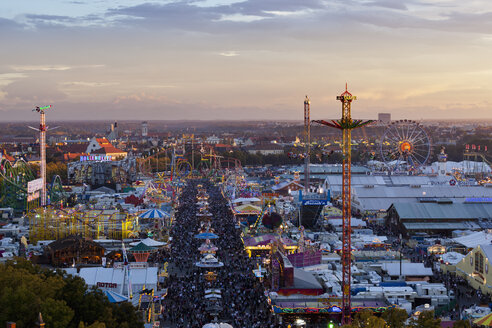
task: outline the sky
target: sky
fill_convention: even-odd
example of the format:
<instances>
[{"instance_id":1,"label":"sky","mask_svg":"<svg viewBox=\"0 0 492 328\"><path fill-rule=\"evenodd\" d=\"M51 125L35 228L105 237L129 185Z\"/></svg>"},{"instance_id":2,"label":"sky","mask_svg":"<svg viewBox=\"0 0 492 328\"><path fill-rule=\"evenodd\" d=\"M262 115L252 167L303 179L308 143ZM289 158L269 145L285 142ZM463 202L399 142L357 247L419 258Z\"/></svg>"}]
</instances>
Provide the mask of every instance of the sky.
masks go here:
<instances>
[{"instance_id":1,"label":"sky","mask_svg":"<svg viewBox=\"0 0 492 328\"><path fill-rule=\"evenodd\" d=\"M352 104L352 118L376 119L378 112L390 112L393 119L492 119L492 2L488 0L163 0L0 0L0 120L35 120L34 106L52 105L47 120L303 120L303 100L307 94L311 101L311 117L316 120L341 117L341 104L336 99L348 82L348 90L359 98Z\"/></svg>"}]
</instances>

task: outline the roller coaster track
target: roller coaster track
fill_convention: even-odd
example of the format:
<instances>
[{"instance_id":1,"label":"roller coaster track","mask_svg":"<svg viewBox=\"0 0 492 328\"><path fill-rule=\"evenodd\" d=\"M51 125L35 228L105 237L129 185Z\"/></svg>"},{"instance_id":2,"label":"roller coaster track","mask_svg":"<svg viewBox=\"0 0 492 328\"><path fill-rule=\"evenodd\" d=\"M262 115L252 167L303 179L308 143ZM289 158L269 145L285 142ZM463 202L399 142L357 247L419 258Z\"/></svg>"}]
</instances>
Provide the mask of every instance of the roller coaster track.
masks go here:
<instances>
[{"instance_id":1,"label":"roller coaster track","mask_svg":"<svg viewBox=\"0 0 492 328\"><path fill-rule=\"evenodd\" d=\"M464 157L469 157L467 158L473 157L478 158L478 157L482 158L483 162L484 162L492 168L492 163L488 160L487 159L483 153L475 152L466 152L462 155L464 155Z\"/></svg>"},{"instance_id":2,"label":"roller coaster track","mask_svg":"<svg viewBox=\"0 0 492 328\"><path fill-rule=\"evenodd\" d=\"M488 160L487 159L483 153L466 151L463 155L464 155L464 158L467 158L469 162L472 159L474 159L474 165L471 171L469 166L467 166L467 171L469 172L465 172L465 175L475 174L475 177L477 180L480 179L485 172L483 167L483 165L481 171L478 167L477 163L477 159L480 157L482 160L482 166L484 162L486 164L491 168L492 168L492 163Z\"/></svg>"},{"instance_id":3,"label":"roller coaster track","mask_svg":"<svg viewBox=\"0 0 492 328\"><path fill-rule=\"evenodd\" d=\"M22 210L26 208L27 194L27 183L30 181L35 179L35 176L26 162L21 159L16 161L13 165L10 161L3 159L0 163L0 174L1 178L0 189L0 206L11 207L17 210Z\"/></svg>"}]
</instances>

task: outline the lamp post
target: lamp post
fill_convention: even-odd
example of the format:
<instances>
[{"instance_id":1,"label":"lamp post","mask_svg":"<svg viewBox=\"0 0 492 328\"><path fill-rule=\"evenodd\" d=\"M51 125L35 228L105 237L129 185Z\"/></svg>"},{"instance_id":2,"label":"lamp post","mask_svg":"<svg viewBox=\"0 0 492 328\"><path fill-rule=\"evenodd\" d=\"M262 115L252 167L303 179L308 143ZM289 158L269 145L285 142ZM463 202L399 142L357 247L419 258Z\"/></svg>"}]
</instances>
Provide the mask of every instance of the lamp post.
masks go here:
<instances>
[{"instance_id":1,"label":"lamp post","mask_svg":"<svg viewBox=\"0 0 492 328\"><path fill-rule=\"evenodd\" d=\"M400 261L399 259L400 264L399 266L400 272L399 277L400 275L400 281L402 278L402 235L401 233L399 234L400 246L399 251L400 255L399 253Z\"/></svg>"}]
</instances>

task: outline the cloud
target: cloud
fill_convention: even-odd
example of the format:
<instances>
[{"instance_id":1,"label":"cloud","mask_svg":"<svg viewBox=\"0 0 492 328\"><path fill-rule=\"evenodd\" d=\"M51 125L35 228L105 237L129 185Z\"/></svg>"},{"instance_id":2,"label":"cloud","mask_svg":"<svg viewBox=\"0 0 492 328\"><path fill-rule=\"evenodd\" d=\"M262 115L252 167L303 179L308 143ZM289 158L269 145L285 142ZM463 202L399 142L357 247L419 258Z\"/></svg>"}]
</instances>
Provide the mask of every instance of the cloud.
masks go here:
<instances>
[{"instance_id":1,"label":"cloud","mask_svg":"<svg viewBox=\"0 0 492 328\"><path fill-rule=\"evenodd\" d=\"M40 104L48 103L48 104L57 102L66 98L66 94L60 91L57 87L57 82L41 77L25 77L25 78L14 81L3 88L3 91L7 93L6 100L13 103L19 103L24 104L28 103L33 104L42 103Z\"/></svg>"},{"instance_id":2,"label":"cloud","mask_svg":"<svg viewBox=\"0 0 492 328\"><path fill-rule=\"evenodd\" d=\"M369 1L371 2L363 3L363 5L368 6L382 7L384 8L402 10L406 10L408 9L404 2L402 1Z\"/></svg>"},{"instance_id":3,"label":"cloud","mask_svg":"<svg viewBox=\"0 0 492 328\"><path fill-rule=\"evenodd\" d=\"M50 66L50 65L46 66L42 65L20 65L18 66L12 66L11 68L16 71L64 71L72 69L72 67L70 66L54 65Z\"/></svg>"},{"instance_id":4,"label":"cloud","mask_svg":"<svg viewBox=\"0 0 492 328\"><path fill-rule=\"evenodd\" d=\"M0 41L9 47L1 48L0 85L1 97L10 104L24 102L19 107L56 100L58 107L79 108L78 104L90 102L99 106L93 113L108 116L121 113L123 117L130 118L142 115L169 115L175 118L222 118L221 114L247 116L247 110L254 111L260 120L278 117L299 118L298 95L309 94L318 108L329 109L337 118L339 109L333 99L345 82L357 84L352 90L360 97L360 112L375 113L385 106L394 106L393 111L413 115L407 108L420 106L424 98L429 103L427 115L441 103L455 104L454 90L463 85L475 83L483 87L490 85L491 76L487 64L492 52L488 35L492 35L492 14L483 1L427 0L156 0L126 0L110 1L90 0L71 5L69 9L47 5L22 6L20 2L15 3L15 21L0 18ZM85 112L74 111L66 118L83 117ZM442 81L459 84L435 89ZM475 98L489 100L492 93L482 93ZM72 0L56 0L52 3L68 3ZM364 108L364 100L373 107Z\"/></svg>"},{"instance_id":5,"label":"cloud","mask_svg":"<svg viewBox=\"0 0 492 328\"><path fill-rule=\"evenodd\" d=\"M253 15L233 14L230 14L226 15L222 15L219 19L214 21L224 21L239 22L243 22L247 23L262 20L266 18L267 17Z\"/></svg>"},{"instance_id":6,"label":"cloud","mask_svg":"<svg viewBox=\"0 0 492 328\"><path fill-rule=\"evenodd\" d=\"M139 93L116 97L113 101L113 104L128 103L132 103L153 102L169 102L169 98L167 96L150 94L143 92Z\"/></svg>"},{"instance_id":7,"label":"cloud","mask_svg":"<svg viewBox=\"0 0 492 328\"><path fill-rule=\"evenodd\" d=\"M93 82L77 81L74 81L70 82L63 82L62 85L68 87L74 86L91 87L101 87L117 85L120 83L116 82Z\"/></svg>"},{"instance_id":8,"label":"cloud","mask_svg":"<svg viewBox=\"0 0 492 328\"><path fill-rule=\"evenodd\" d=\"M227 5L231 5L235 3L240 3L246 1L244 0L201 0L203 1L190 2L190 4L199 7L215 7Z\"/></svg>"},{"instance_id":9,"label":"cloud","mask_svg":"<svg viewBox=\"0 0 492 328\"><path fill-rule=\"evenodd\" d=\"M0 30L13 29L18 29L23 27L23 25L13 20L0 17Z\"/></svg>"},{"instance_id":10,"label":"cloud","mask_svg":"<svg viewBox=\"0 0 492 328\"><path fill-rule=\"evenodd\" d=\"M146 3L129 7L115 8L108 10L106 17L119 16L133 18L138 18L138 20L134 20L131 24L167 27L174 29L194 30L203 32L212 30L217 32L219 26L233 23L237 24L254 23L270 18L289 16L295 16L310 11L308 10L327 8L321 0L271 0L267 1L261 0L247 0L238 2L230 1L225 5L223 1L217 2L211 2L209 6L199 6L197 2L180 1L161 4L157 3ZM125 22L125 18L122 18L121 23Z\"/></svg>"},{"instance_id":11,"label":"cloud","mask_svg":"<svg viewBox=\"0 0 492 328\"><path fill-rule=\"evenodd\" d=\"M19 79L27 77L27 75L23 73L2 73L4 74L0 74L0 87L8 85L14 82Z\"/></svg>"},{"instance_id":12,"label":"cloud","mask_svg":"<svg viewBox=\"0 0 492 328\"><path fill-rule=\"evenodd\" d=\"M241 55L236 51L225 51L227 52L223 52L219 53L220 56L229 57L235 57Z\"/></svg>"},{"instance_id":13,"label":"cloud","mask_svg":"<svg viewBox=\"0 0 492 328\"><path fill-rule=\"evenodd\" d=\"M165 85L156 84L152 85L144 85L143 88L153 88L157 89L162 88L166 89L169 88L177 88L177 86L175 85Z\"/></svg>"}]
</instances>

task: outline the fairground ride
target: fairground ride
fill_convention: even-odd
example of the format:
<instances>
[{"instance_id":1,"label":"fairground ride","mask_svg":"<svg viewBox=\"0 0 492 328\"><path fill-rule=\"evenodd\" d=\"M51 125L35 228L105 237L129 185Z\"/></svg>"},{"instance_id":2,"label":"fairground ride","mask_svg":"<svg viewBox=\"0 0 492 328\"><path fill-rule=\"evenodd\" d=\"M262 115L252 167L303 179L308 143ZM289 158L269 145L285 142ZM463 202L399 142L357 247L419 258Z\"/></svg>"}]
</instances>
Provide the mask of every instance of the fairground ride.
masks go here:
<instances>
[{"instance_id":1,"label":"fairground ride","mask_svg":"<svg viewBox=\"0 0 492 328\"><path fill-rule=\"evenodd\" d=\"M351 148L352 144L351 139L351 134L352 130L371 123L374 121L353 120L351 116L351 102L357 98L347 91L347 84L346 91L336 98L342 102L342 119L329 121L320 120L312 121L324 125L342 130L342 149L343 153L342 174L342 216L343 214L342 236L342 324L350 324L351 320L351 265L352 257L351 234L351 218L352 216L351 207Z\"/></svg>"},{"instance_id":2,"label":"fairground ride","mask_svg":"<svg viewBox=\"0 0 492 328\"><path fill-rule=\"evenodd\" d=\"M153 172L165 172L170 170L171 161L168 156L169 156L169 150L165 149L164 150L160 150L153 154L144 158L138 158L137 163L139 174L145 176L149 177L153 176Z\"/></svg>"},{"instance_id":3,"label":"fairground ride","mask_svg":"<svg viewBox=\"0 0 492 328\"><path fill-rule=\"evenodd\" d=\"M51 105L40 107L38 106L32 109L40 114L40 122L39 129L29 127L35 130L40 132L40 177L42 180L42 185L40 199L41 197L41 206L46 206L47 204L46 200L47 196L46 183L46 132L48 129L45 122L45 115L46 110L50 109Z\"/></svg>"},{"instance_id":4,"label":"fairground ride","mask_svg":"<svg viewBox=\"0 0 492 328\"><path fill-rule=\"evenodd\" d=\"M181 158L173 160L173 164L171 168L171 178L173 181L176 180L181 180L190 178L192 174L192 166L187 160Z\"/></svg>"},{"instance_id":5,"label":"fairground ride","mask_svg":"<svg viewBox=\"0 0 492 328\"><path fill-rule=\"evenodd\" d=\"M415 171L420 167L426 164L431 157L432 147L430 137L419 123L411 120L399 120L391 123L386 129L380 141L380 155L388 170L395 171Z\"/></svg>"},{"instance_id":6,"label":"fairground ride","mask_svg":"<svg viewBox=\"0 0 492 328\"><path fill-rule=\"evenodd\" d=\"M220 171L221 163L223 156L217 155L211 152L208 154L201 154L201 158L200 161L195 169L194 176L205 178L209 178L216 175Z\"/></svg>"},{"instance_id":7,"label":"fairground ride","mask_svg":"<svg viewBox=\"0 0 492 328\"><path fill-rule=\"evenodd\" d=\"M55 175L57 176L54 176L51 184L50 185L48 193L49 195L49 204L56 207L62 207L64 202L68 199L68 194L64 191L61 179L59 175Z\"/></svg>"},{"instance_id":8,"label":"fairground ride","mask_svg":"<svg viewBox=\"0 0 492 328\"><path fill-rule=\"evenodd\" d=\"M85 210L77 208L56 209L50 206L30 211L27 215L29 222L29 241L33 244L40 240L55 240L64 238L70 235L80 235L86 238L98 239L102 237L119 240L137 237L140 229L137 216L129 215L116 210L93 210L89 209Z\"/></svg>"},{"instance_id":9,"label":"fairground ride","mask_svg":"<svg viewBox=\"0 0 492 328\"><path fill-rule=\"evenodd\" d=\"M129 156L124 159L117 161L80 161L68 163L67 168L67 172L69 183L80 184L86 184L91 186L112 185L117 185L130 184L136 181L137 177L136 159Z\"/></svg>"},{"instance_id":10,"label":"fairground ride","mask_svg":"<svg viewBox=\"0 0 492 328\"><path fill-rule=\"evenodd\" d=\"M0 191L0 207L9 207L19 212L25 211L27 207L27 186L28 182L34 180L35 176L27 163L23 159L17 160L12 166L12 163L6 159L2 159L0 163L0 174L1 178Z\"/></svg>"},{"instance_id":11,"label":"fairground ride","mask_svg":"<svg viewBox=\"0 0 492 328\"><path fill-rule=\"evenodd\" d=\"M486 157L487 148L485 145L483 153L480 151L480 147L473 146L471 151L468 146L463 155L465 162L465 166L463 169L465 176L469 177L473 177L480 183L489 183L490 179L487 179L491 172L492 164Z\"/></svg>"}]
</instances>

